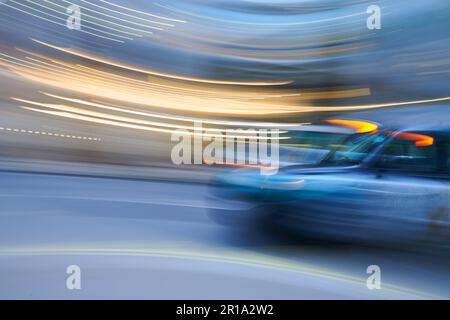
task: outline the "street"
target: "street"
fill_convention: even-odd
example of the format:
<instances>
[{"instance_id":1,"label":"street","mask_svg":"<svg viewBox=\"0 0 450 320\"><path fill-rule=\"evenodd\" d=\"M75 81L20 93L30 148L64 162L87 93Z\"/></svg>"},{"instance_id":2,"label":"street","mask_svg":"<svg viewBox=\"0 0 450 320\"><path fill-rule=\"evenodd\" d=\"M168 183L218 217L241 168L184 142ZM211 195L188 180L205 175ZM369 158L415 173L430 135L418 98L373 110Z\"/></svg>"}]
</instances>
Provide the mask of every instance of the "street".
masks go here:
<instances>
[{"instance_id":1,"label":"street","mask_svg":"<svg viewBox=\"0 0 450 320\"><path fill-rule=\"evenodd\" d=\"M264 234L219 226L208 219L204 198L207 188L205 184L161 182L140 180L9 172L1 172L0 177L0 297L8 299L25 298L37 299L48 298L75 299L79 298L168 299L343 299L441 298L449 296L447 283L450 279L449 261L443 257L422 257L423 253L389 251L384 249L360 248L347 245L326 245L312 244L274 234ZM372 264L380 265L382 272L382 289L370 291L366 286L366 267ZM67 290L66 285L66 267L77 264L81 270L81 290Z\"/></svg>"}]
</instances>

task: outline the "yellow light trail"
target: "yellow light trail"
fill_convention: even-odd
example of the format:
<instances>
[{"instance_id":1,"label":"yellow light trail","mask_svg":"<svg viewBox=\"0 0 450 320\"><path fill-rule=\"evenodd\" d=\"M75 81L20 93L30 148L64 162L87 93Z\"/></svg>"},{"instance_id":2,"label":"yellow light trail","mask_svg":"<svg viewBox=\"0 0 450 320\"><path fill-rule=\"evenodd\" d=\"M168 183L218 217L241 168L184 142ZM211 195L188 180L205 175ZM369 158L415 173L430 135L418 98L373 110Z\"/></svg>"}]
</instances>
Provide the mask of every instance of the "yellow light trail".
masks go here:
<instances>
[{"instance_id":1,"label":"yellow light trail","mask_svg":"<svg viewBox=\"0 0 450 320\"><path fill-rule=\"evenodd\" d=\"M8 63L4 64L6 63L0 64L11 68L11 66L10 64L22 66L28 68L34 69L40 71L40 69L36 67L31 66L31 67L26 64L20 63L21 62L12 61L2 58L0 58L0 61L4 61ZM7 55L1 54L0 55L6 56Z\"/></svg>"},{"instance_id":2,"label":"yellow light trail","mask_svg":"<svg viewBox=\"0 0 450 320\"><path fill-rule=\"evenodd\" d=\"M160 88L160 92L163 93L172 92L186 95L186 94L213 98L223 96L223 94L227 94L227 98L232 99L260 100L270 98L297 97L303 95L299 93L291 94L282 93L274 94L266 94L258 92L245 92L227 91L223 90L219 92L213 89L209 90L201 89L193 89L179 86L175 83L172 85L167 85L159 83L156 80L151 82L134 79L129 77L121 76L107 72L101 71L94 68L87 67L83 65L77 64L76 67L84 70L88 73L94 75L102 75L107 77L110 79L116 79L119 81L137 85L141 88L155 90L155 87ZM58 63L61 63L54 60L52 60Z\"/></svg>"},{"instance_id":3,"label":"yellow light trail","mask_svg":"<svg viewBox=\"0 0 450 320\"><path fill-rule=\"evenodd\" d=\"M83 115L101 118L118 121L138 124L143 125L162 127L174 129L181 129L192 130L194 126L179 125L163 123L159 122L149 121L126 117L109 114L82 109L65 105L57 105L53 104L41 103L24 99L17 98L15 97L11 97L12 100L33 105L40 106L60 111L64 111ZM248 129L236 129L233 131L237 133L252 134L258 134L258 130ZM209 128L204 128L201 130L208 132L223 132L227 129ZM279 133L286 133L286 131L279 131ZM106 105L101 107L107 109ZM97 107L100 105L96 105ZM255 138L256 136L252 137Z\"/></svg>"},{"instance_id":4,"label":"yellow light trail","mask_svg":"<svg viewBox=\"0 0 450 320\"><path fill-rule=\"evenodd\" d=\"M78 71L71 64L66 64L67 70L48 64L46 71L38 69L43 67L36 63L31 65L24 64L22 60L3 54L2 55L16 61L0 60L8 63L1 63L14 72L32 80L50 84L58 87L93 95L139 105L152 106L191 111L210 112L218 114L273 114L324 111L332 111L353 110L377 108L448 101L450 97L410 101L348 106L329 106L325 107L301 106L296 105L292 106L267 103L266 104L237 101L230 101L230 99L207 98L201 95L194 96L190 98L186 95L171 91L170 87L163 91L164 95L153 95L151 87L142 88L126 86L123 85L125 79L119 78L113 82L103 75L91 75ZM366 89L352 89L348 93L330 92L324 94L329 97L354 96L363 94ZM211 106L222 105L223 109L215 110ZM318 98L323 93L317 92ZM156 89L155 94L162 92ZM303 94L308 97L310 93ZM226 98L226 93L222 92ZM149 99L153 103L148 103Z\"/></svg>"},{"instance_id":5,"label":"yellow light trail","mask_svg":"<svg viewBox=\"0 0 450 320\"><path fill-rule=\"evenodd\" d=\"M46 60L65 67L64 69L54 66L49 63L29 57L27 59L35 61L50 67L48 70L58 69L69 76L82 80L85 79L87 74L107 85L109 83L104 80L106 79L121 84L127 83L127 85L136 88L146 89L146 92L151 91L159 92L162 94L166 94L169 92L185 95L193 95L197 97L207 97L212 98L219 97L226 94L227 99L250 100L257 100L277 98L287 98L300 97L302 94L291 94L283 93L265 94L257 91L255 92L239 92L227 90L218 92L216 87L215 91L194 89L169 84L167 85L161 84L154 81L150 83L146 81L142 81L101 71L80 65L73 65L22 49L16 48L19 51ZM66 72L72 72L69 74ZM80 75L81 77L75 76Z\"/></svg>"},{"instance_id":6,"label":"yellow light trail","mask_svg":"<svg viewBox=\"0 0 450 320\"><path fill-rule=\"evenodd\" d=\"M287 124L282 124L258 122L228 121L201 119L192 119L180 117L166 116L145 112L141 112L108 106L103 104L98 104L86 101L59 96L43 92L46 95L50 97L61 99L72 102L111 110L133 114L166 119L178 121L186 121L195 122L195 121L204 123L225 125L240 126L248 126L271 127L285 127L302 125L301 123ZM57 73L60 79L64 78L62 76L67 73L72 78L74 78L74 73L70 70L66 70L63 68L54 66L48 63L29 57L26 58L50 66L46 68L46 75L53 71ZM35 66L39 66L39 64L27 62L27 66L21 63L19 64L29 68L40 70ZM5 56L18 61L22 61L23 60L7 55L3 55ZM186 126L178 126L178 128L191 128ZM45 58L43 55L35 54L41 58ZM23 102L29 102L31 101L20 100ZM250 133L247 129L245 133ZM120 119L124 121L129 119ZM83 81L82 77L79 81ZM155 125L159 123L151 123ZM51 70L55 68L57 70Z\"/></svg>"},{"instance_id":7,"label":"yellow light trail","mask_svg":"<svg viewBox=\"0 0 450 320\"><path fill-rule=\"evenodd\" d=\"M128 65L121 63L109 60L90 54L81 52L77 50L70 49L61 47L54 45L33 38L29 38L33 41L40 44L54 49L63 52L79 57L98 62L112 66L132 71L168 78L179 80L197 82L214 84L235 85L258 86L275 86L286 85L292 83L292 81L270 82L271 81L263 82L248 82L228 81L205 79L189 77L180 76L166 73L159 72L152 70L143 68L139 68Z\"/></svg>"},{"instance_id":8,"label":"yellow light trail","mask_svg":"<svg viewBox=\"0 0 450 320\"><path fill-rule=\"evenodd\" d=\"M21 106L21 108L28 110L52 115L57 116L78 120L101 124L133 129L155 132L172 134L173 133L180 133L180 130L174 130L162 129L139 125L135 124L131 124L110 120L105 119L101 119L89 116L74 114L69 112L57 111L44 110L31 107ZM290 137L270 137L248 136L232 135L228 134L226 138L239 139L277 140L283 140L290 139ZM223 138L224 134L219 134L199 133L194 131L190 132L185 133L192 136L209 137L216 137Z\"/></svg>"},{"instance_id":9,"label":"yellow light trail","mask_svg":"<svg viewBox=\"0 0 450 320\"><path fill-rule=\"evenodd\" d=\"M293 112L293 110L282 110L288 107L282 105L278 106L276 112L268 107L277 105L254 103L247 103L236 101L232 103L226 99L201 99L194 97L190 98L182 95L165 93L165 95L149 95L149 90L135 90L125 86L115 85L103 77L99 80L93 79L84 75L78 75L71 70L61 70L61 67L46 67L40 72L34 72L35 68L19 68L6 64L6 66L14 72L31 80L53 85L59 87L95 95L114 99L131 103L175 109L206 112L221 113L225 114L238 112L242 114L256 114L279 113ZM221 110L218 112L211 108L219 103L226 107L230 110ZM152 103L148 103L148 99L142 99L146 96L153 100ZM170 106L170 101L175 104Z\"/></svg>"},{"instance_id":10,"label":"yellow light trail","mask_svg":"<svg viewBox=\"0 0 450 320\"><path fill-rule=\"evenodd\" d=\"M282 123L260 122L229 121L220 120L216 120L193 118L180 117L170 116L138 111L125 109L119 107L91 102L79 99L75 99L52 94L45 92L40 92L43 94L50 97L80 104L97 107L114 111L117 111L132 114L150 117L177 121L192 122L199 122L207 124L215 124L233 126L240 126L273 127L281 127L300 126L306 123L292 123L288 124Z\"/></svg>"}]
</instances>

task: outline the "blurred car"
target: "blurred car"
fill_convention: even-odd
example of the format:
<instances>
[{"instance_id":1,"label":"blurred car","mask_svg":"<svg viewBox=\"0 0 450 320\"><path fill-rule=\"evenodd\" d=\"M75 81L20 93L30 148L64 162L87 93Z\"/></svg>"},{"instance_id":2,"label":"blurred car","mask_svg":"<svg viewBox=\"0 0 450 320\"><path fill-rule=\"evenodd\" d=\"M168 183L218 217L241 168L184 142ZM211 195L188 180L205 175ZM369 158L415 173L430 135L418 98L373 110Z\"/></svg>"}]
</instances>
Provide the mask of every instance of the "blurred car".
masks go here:
<instances>
[{"instance_id":1,"label":"blurred car","mask_svg":"<svg viewBox=\"0 0 450 320\"><path fill-rule=\"evenodd\" d=\"M287 134L290 138L284 143L283 139L279 151L279 166L282 167L305 164L316 164L323 160L332 149L338 147L347 140L359 136L369 134L376 131L379 125L372 122L358 120L336 119L327 119L323 123L312 125L303 125L298 127L290 128Z\"/></svg>"},{"instance_id":2,"label":"blurred car","mask_svg":"<svg viewBox=\"0 0 450 320\"><path fill-rule=\"evenodd\" d=\"M315 124L301 125L293 127L280 128L281 132L286 132L280 136L286 138L281 140L280 139L278 167L283 167L297 165L316 164L323 160L331 150L341 145L347 140L373 133L379 129L379 124L374 122L346 119L329 119ZM259 163L258 154L249 154L249 147L246 146L245 159L235 159L235 163L224 163L222 166L261 168L262 165L255 165L250 163Z\"/></svg>"},{"instance_id":3,"label":"blurred car","mask_svg":"<svg viewBox=\"0 0 450 320\"><path fill-rule=\"evenodd\" d=\"M413 242L448 244L450 240L450 127L433 128L428 127L395 131L386 130L347 140L341 147L332 152L317 165L288 167L280 170L276 176L261 176L258 172L242 171L218 177L210 195L216 201L220 197L221 208L211 208L210 215L215 221L240 226L250 222L263 221L306 236L337 241L390 243Z\"/></svg>"}]
</instances>

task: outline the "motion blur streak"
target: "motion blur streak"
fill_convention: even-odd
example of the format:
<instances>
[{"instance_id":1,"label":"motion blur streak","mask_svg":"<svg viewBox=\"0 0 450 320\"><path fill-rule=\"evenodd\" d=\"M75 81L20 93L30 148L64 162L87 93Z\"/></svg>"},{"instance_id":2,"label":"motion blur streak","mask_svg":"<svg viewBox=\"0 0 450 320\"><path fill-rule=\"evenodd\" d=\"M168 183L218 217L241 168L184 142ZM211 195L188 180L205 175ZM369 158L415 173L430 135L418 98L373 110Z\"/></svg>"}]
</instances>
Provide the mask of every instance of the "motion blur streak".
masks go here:
<instances>
[{"instance_id":1,"label":"motion blur streak","mask_svg":"<svg viewBox=\"0 0 450 320\"><path fill-rule=\"evenodd\" d=\"M127 122L131 122L143 124L151 124L166 127L173 127L187 129L193 129L193 127L171 125L173 126L166 125L159 123L144 121L139 121L123 117L118 117L96 112L89 112L79 109L61 105L48 105L39 104L40 105L54 109L63 110L63 112L59 112L44 110L22 106L24 109L68 118L82 120L91 122L111 125L120 127L136 129L156 132L165 133L173 133L177 131L175 130L161 129L147 126L128 124ZM239 135L238 133L243 133L243 130L234 130L236 133L229 136L236 139L276 140L289 139L289 137L269 137L251 136L251 134L255 134L257 132L249 130L244 132L248 135ZM224 129L209 129L208 131L220 132L216 134L210 133L192 132L191 136L210 137L222 137ZM99 119L95 117L101 117L105 119L121 120L126 122L122 122ZM21 101L34 104L38 104L27 101ZM20 101L22 100L16 99L16 100ZM282 131L281 133L286 133Z\"/></svg>"},{"instance_id":2,"label":"motion blur streak","mask_svg":"<svg viewBox=\"0 0 450 320\"><path fill-rule=\"evenodd\" d=\"M14 128L6 128L0 127L0 130L8 131L10 132L24 134L22 133L29 134L40 135L53 137L62 138L66 138L84 140L95 141L99 141L102 139L83 136L66 135L64 134L48 132L43 132L30 130Z\"/></svg>"},{"instance_id":3,"label":"motion blur streak","mask_svg":"<svg viewBox=\"0 0 450 320\"><path fill-rule=\"evenodd\" d=\"M94 112L78 108L62 105L47 104L21 99L12 97L11 99L17 101L58 110L73 113L107 119L116 120L124 122L142 124L164 127L189 130L193 129L193 126L179 125L148 121L102 113L98 112ZM274 140L285 139L287 138L257 138L258 131L249 129L245 130L239 129L235 129L233 132L233 136L237 138L258 139L269 139ZM209 131L222 133L225 129L211 128L206 128L201 131L211 132ZM161 130L149 127L145 127L147 130L161 132L171 133L175 130ZM193 135L208 136L218 136L213 134L193 133ZM92 104L96 106L110 109L106 106L101 106L97 104ZM65 112L61 113L52 113L55 114L64 114L66 117L68 113ZM245 133L245 135L235 135L235 133ZM39 111L38 109L28 108L30 110ZM286 133L286 131L278 131L281 133ZM251 134L256 134L256 136L251 136Z\"/></svg>"},{"instance_id":4,"label":"motion blur streak","mask_svg":"<svg viewBox=\"0 0 450 320\"><path fill-rule=\"evenodd\" d=\"M265 123L249 122L227 121L214 121L206 119L197 119L177 117L170 116L166 116L159 114L155 114L124 109L122 108L101 104L85 101L78 99L73 99L66 97L59 96L44 92L42 92L44 95L55 98L71 102L98 107L99 108L107 109L127 113L149 117L159 118L171 120L194 122L199 122L209 124L219 124L233 126L252 126L250 125L261 127L278 127L284 126L288 127L293 126L299 126L303 123L286 124L278 123ZM217 129L213 129L206 128L203 130L208 131L215 130ZM251 132L253 131L247 129L246 132ZM193 128L191 126L185 128ZM18 99L18 101L24 101L19 99Z\"/></svg>"},{"instance_id":5,"label":"motion blur streak","mask_svg":"<svg viewBox=\"0 0 450 320\"><path fill-rule=\"evenodd\" d=\"M213 251L203 247L187 247L182 243L170 243L163 245L148 243L145 248L136 249L143 245L138 242L135 246L128 249L119 244L115 247L107 248L92 244L88 246L80 246L72 245L70 248L66 247L62 249L57 247L3 248L0 247L0 255L8 255L8 256L28 254L33 256L60 255L103 255L120 256L124 257L129 256L142 256L163 257L180 258L192 260L215 261L226 263L261 266L277 270L288 270L313 276L327 278L355 284L362 283L364 279L341 273L335 272L322 268L313 267L306 264L291 261L284 259L244 250L230 251L225 248L219 248ZM409 288L392 285L386 283L383 289L395 294L400 292L414 295L423 299L438 299L443 297L435 296Z\"/></svg>"},{"instance_id":6,"label":"motion blur streak","mask_svg":"<svg viewBox=\"0 0 450 320\"><path fill-rule=\"evenodd\" d=\"M35 17L63 26L65 25L64 23L60 23L55 21L29 12L30 11L23 10L19 8L11 6L7 4L3 4L13 9L14 9L32 16ZM45 16L49 16L57 20L65 22L67 20L41 11L28 6L24 5L13 0L7 0L22 7L24 7L45 15ZM109 32L103 31L99 29L91 27L85 27L91 30L95 31L108 35L118 37L118 38L132 40L132 38L114 34ZM90 32L82 30L82 31L95 36L114 41L123 43L123 41L108 37L103 35L99 35L98 33L94 32Z\"/></svg>"},{"instance_id":7,"label":"motion blur streak","mask_svg":"<svg viewBox=\"0 0 450 320\"><path fill-rule=\"evenodd\" d=\"M188 81L209 83L216 84L242 85L257 86L263 86L282 85L291 83L289 82L274 82L270 83L266 82L241 82L219 81L186 77L182 77L163 73L156 72L152 70L140 68L136 68L131 66L122 64L112 61L105 60L98 57L73 50L68 49L55 46L35 39L30 39L38 43L60 51L74 55L80 57L102 63L112 66L143 73L180 80L184 80Z\"/></svg>"},{"instance_id":8,"label":"motion blur streak","mask_svg":"<svg viewBox=\"0 0 450 320\"><path fill-rule=\"evenodd\" d=\"M179 20L166 17L163 17L152 14L145 12L136 10L122 6L117 5L110 2L100 0L100 1L119 8L134 12L153 17L165 20L169 20L169 21L185 23L186 21ZM102 9L116 13L118 13L125 16L131 17L137 19L143 20L143 18L142 18L128 14L123 12L117 11L92 3L92 1L80 0L83 2L85 2L92 6L98 7ZM153 23L157 23L161 24L161 22L155 22Z\"/></svg>"},{"instance_id":9,"label":"motion blur streak","mask_svg":"<svg viewBox=\"0 0 450 320\"><path fill-rule=\"evenodd\" d=\"M105 26L106 29L109 29L135 36L139 37L143 36L139 33L148 34L150 35L154 33L153 32L128 26L113 22L114 21L107 20L87 14L83 14L84 17L89 17L89 18L104 22L116 26L126 29L135 31L139 32L138 34L131 33L116 29L111 28ZM57 4L48 0L43 0L46 2L60 8L65 9L67 8L65 7ZM140 25L149 29L159 30L162 31L163 29L157 27ZM100 13L93 10L91 10L95 13ZM66 3L71 4L70 2L66 1L65 0ZM53 11L57 11L52 9L51 9ZM117 18L115 19L119 19L121 18ZM101 25L99 26L103 26L105 25Z\"/></svg>"}]
</instances>

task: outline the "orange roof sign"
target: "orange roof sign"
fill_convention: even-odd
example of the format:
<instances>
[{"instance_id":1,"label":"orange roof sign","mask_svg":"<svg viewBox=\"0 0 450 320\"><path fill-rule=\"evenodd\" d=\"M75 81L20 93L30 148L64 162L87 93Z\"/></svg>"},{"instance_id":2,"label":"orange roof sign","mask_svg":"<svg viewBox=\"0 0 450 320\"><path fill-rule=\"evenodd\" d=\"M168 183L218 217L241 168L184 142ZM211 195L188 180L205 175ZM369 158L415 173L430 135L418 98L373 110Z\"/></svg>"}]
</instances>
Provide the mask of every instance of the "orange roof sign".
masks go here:
<instances>
[{"instance_id":1,"label":"orange roof sign","mask_svg":"<svg viewBox=\"0 0 450 320\"><path fill-rule=\"evenodd\" d=\"M430 146L434 144L434 139L433 137L421 134L413 133L402 132L397 135L398 138L406 140L414 141L416 146L419 147L423 147Z\"/></svg>"},{"instance_id":2,"label":"orange roof sign","mask_svg":"<svg viewBox=\"0 0 450 320\"><path fill-rule=\"evenodd\" d=\"M372 133L377 131L379 127L375 124L370 122L357 120L332 119L329 119L325 121L329 123L335 125L342 126L354 129L356 133Z\"/></svg>"}]
</instances>

